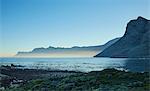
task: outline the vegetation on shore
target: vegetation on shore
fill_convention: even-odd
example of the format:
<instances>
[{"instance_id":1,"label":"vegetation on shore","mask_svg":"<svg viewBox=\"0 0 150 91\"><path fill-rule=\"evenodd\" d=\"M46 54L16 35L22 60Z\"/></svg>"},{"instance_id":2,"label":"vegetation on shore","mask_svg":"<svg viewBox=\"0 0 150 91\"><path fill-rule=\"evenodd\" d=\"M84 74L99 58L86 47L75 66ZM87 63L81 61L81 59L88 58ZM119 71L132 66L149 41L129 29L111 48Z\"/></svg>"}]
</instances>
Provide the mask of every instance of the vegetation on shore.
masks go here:
<instances>
[{"instance_id":1,"label":"vegetation on shore","mask_svg":"<svg viewBox=\"0 0 150 91\"><path fill-rule=\"evenodd\" d=\"M150 89L150 83L149 72L139 73L128 72L116 70L117 69L105 69L101 71L94 71L87 73L78 73L70 75L62 76L46 76L34 79L32 79L18 86L10 87L7 88L3 91L149 91Z\"/></svg>"}]
</instances>

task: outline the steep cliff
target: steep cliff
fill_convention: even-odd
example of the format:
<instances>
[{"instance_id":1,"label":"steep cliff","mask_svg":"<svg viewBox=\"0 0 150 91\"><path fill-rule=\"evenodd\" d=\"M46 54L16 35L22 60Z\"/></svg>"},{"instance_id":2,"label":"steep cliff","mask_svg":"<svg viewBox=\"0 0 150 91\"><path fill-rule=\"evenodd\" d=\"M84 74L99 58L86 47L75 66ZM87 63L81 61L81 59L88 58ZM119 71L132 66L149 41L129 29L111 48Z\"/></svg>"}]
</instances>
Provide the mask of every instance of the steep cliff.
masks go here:
<instances>
[{"instance_id":1,"label":"steep cliff","mask_svg":"<svg viewBox=\"0 0 150 91\"><path fill-rule=\"evenodd\" d=\"M102 52L98 54L95 56L93 57L118 57L133 58L150 57L150 20L148 20L142 17L138 17L137 19L133 20L130 21L127 25L125 34L121 37L118 41L107 48Z\"/></svg>"}]
</instances>

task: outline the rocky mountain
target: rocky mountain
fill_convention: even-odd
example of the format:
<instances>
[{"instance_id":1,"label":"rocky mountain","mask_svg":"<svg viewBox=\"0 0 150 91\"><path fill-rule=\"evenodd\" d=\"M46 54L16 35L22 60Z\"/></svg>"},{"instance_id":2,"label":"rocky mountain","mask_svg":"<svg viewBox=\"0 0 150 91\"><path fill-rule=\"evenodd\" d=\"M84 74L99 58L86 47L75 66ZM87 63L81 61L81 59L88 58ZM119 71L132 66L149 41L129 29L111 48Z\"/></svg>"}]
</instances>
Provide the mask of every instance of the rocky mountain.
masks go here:
<instances>
[{"instance_id":1,"label":"rocky mountain","mask_svg":"<svg viewBox=\"0 0 150 91\"><path fill-rule=\"evenodd\" d=\"M89 46L81 47L75 46L70 48L56 47L51 47L51 46L47 48L36 48L29 52L19 52L14 56L19 57L92 57L102 51L106 48L113 44L114 43L118 40L120 39L118 38L117 38L110 40L110 41L103 45L95 46Z\"/></svg>"},{"instance_id":2,"label":"rocky mountain","mask_svg":"<svg viewBox=\"0 0 150 91\"><path fill-rule=\"evenodd\" d=\"M130 21L127 25L125 34L116 42L107 48L102 52L96 55L95 57L116 57L133 58L150 57L150 20L148 20L140 16L137 19L133 20Z\"/></svg>"}]
</instances>

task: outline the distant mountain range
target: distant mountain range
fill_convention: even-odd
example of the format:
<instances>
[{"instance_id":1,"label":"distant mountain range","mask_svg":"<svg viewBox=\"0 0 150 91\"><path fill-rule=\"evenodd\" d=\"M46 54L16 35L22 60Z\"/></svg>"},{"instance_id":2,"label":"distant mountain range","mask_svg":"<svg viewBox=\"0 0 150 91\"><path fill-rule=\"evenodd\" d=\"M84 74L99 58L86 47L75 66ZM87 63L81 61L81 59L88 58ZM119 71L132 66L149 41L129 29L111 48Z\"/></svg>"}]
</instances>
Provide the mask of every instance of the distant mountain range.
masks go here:
<instances>
[{"instance_id":1,"label":"distant mountain range","mask_svg":"<svg viewBox=\"0 0 150 91\"><path fill-rule=\"evenodd\" d=\"M76 46L71 48L53 47L43 48L36 48L29 52L19 52L14 56L19 57L94 57L109 57L126 58L141 58L150 57L150 20L148 20L142 17L138 17L137 19L133 20L130 21L127 25L125 33L122 38L116 38L109 41L106 44L97 46L90 46L80 47Z\"/></svg>"},{"instance_id":2,"label":"distant mountain range","mask_svg":"<svg viewBox=\"0 0 150 91\"><path fill-rule=\"evenodd\" d=\"M150 20L148 20L142 17L138 17L137 19L133 20L130 21L127 25L125 34L116 42L95 56L96 57L114 57L121 58L119 57L128 58L137 58L150 57Z\"/></svg>"},{"instance_id":3,"label":"distant mountain range","mask_svg":"<svg viewBox=\"0 0 150 91\"><path fill-rule=\"evenodd\" d=\"M51 47L51 46L47 48L36 48L29 52L19 52L14 56L19 57L92 57L97 54L99 53L114 43L120 39L118 38L117 38L110 40L110 41L103 45L95 46L89 46L81 47L75 46L71 48L55 47Z\"/></svg>"}]
</instances>

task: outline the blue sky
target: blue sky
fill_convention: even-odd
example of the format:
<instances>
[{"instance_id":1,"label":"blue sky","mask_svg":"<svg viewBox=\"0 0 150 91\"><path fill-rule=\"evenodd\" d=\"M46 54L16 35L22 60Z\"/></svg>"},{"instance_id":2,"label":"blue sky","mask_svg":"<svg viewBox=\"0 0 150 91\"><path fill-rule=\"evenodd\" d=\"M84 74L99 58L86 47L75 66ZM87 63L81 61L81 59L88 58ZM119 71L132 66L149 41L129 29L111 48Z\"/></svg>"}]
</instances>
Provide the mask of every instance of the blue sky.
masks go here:
<instances>
[{"instance_id":1,"label":"blue sky","mask_svg":"<svg viewBox=\"0 0 150 91\"><path fill-rule=\"evenodd\" d=\"M150 19L150 13L148 12L150 3L149 0L0 0L1 7L0 12L0 40L0 56L11 56L15 54L19 51L29 51L37 47L59 46L60 47L83 46L96 45L100 45L114 38L119 37L123 35L125 31L126 25L131 19L135 19L139 16L142 16L146 18Z\"/></svg>"}]
</instances>

